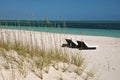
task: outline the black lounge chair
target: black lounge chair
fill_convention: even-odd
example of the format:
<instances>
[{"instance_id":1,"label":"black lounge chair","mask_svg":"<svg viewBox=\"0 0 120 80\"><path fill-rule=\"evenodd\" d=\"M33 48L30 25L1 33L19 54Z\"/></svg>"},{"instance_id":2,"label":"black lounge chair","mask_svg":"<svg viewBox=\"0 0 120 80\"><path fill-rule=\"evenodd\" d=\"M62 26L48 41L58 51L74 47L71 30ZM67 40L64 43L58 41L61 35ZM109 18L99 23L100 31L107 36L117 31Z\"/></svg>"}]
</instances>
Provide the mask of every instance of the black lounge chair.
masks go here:
<instances>
[{"instance_id":1,"label":"black lounge chair","mask_svg":"<svg viewBox=\"0 0 120 80\"><path fill-rule=\"evenodd\" d=\"M73 48L77 48L77 45L70 39L65 39L67 43L68 44L63 44L62 47L66 47Z\"/></svg>"},{"instance_id":2,"label":"black lounge chair","mask_svg":"<svg viewBox=\"0 0 120 80\"><path fill-rule=\"evenodd\" d=\"M78 44L77 47L78 48L81 50L94 49L96 49L96 47L90 47L89 45L89 48L87 44L86 46L86 43L82 41L77 41Z\"/></svg>"}]
</instances>

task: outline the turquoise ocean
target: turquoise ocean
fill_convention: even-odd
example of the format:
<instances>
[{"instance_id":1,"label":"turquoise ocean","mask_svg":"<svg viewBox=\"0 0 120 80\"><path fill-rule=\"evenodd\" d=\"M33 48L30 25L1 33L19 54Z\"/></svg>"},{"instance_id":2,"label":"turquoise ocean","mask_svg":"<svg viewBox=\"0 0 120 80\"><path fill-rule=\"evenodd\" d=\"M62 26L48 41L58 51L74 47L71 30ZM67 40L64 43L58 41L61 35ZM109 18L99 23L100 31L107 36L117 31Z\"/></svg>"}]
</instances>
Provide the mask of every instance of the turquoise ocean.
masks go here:
<instances>
[{"instance_id":1,"label":"turquoise ocean","mask_svg":"<svg viewBox=\"0 0 120 80\"><path fill-rule=\"evenodd\" d=\"M59 27L54 27L54 25L48 25L42 24L42 26L39 22L39 26L35 25L36 24L34 21L34 25L30 26L23 24L25 25L21 25L24 23L21 23L18 25L11 24L13 25L9 24L11 23L4 25L6 24L2 24L1 23L0 28L5 29L11 29L26 30L32 31L45 32L59 33L63 34L61 33L70 34L74 34L81 35L82 32L82 35L86 35L99 36L115 37L120 38L120 23L118 22L101 22L103 23L97 22L92 23L90 22L88 23L84 22L80 23L76 22L72 23L74 22L68 22L67 24L67 22L65 23L69 26L65 27L61 27L60 28L61 24L60 22L57 23L56 21L56 25L57 24L59 23L60 25L57 26ZM79 26L81 27L78 27Z\"/></svg>"},{"instance_id":2,"label":"turquoise ocean","mask_svg":"<svg viewBox=\"0 0 120 80\"><path fill-rule=\"evenodd\" d=\"M109 29L111 30L107 29L91 29L77 28L62 28L48 27L33 27L19 26L21 27L15 26L2 26L2 28L7 29L17 29L21 30L19 29L24 30L31 30L29 31L33 30L31 31L45 32L61 33L70 34L75 34L80 35L82 32L83 35L87 35L100 36L116 37L120 38L120 30L115 30Z\"/></svg>"}]
</instances>

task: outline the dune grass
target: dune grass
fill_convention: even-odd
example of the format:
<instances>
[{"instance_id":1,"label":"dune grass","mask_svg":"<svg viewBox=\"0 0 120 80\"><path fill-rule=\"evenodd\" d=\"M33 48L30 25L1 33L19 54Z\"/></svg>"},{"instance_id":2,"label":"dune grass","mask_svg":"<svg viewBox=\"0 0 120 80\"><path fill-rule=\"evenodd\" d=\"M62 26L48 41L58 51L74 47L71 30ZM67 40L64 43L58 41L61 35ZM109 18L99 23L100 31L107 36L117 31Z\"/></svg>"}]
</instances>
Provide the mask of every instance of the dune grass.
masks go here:
<instances>
[{"instance_id":1,"label":"dune grass","mask_svg":"<svg viewBox=\"0 0 120 80\"><path fill-rule=\"evenodd\" d=\"M71 54L69 54L66 50L62 51L62 50L57 48L53 49L46 50L46 44L49 45L49 43L44 43L44 38L40 40L42 47L38 46L38 42L35 37L36 36L31 33L30 32L29 39L27 39L27 35L25 33L26 42L31 43L29 44L25 43L21 41L20 41L18 37L20 37L23 32L26 33L23 31L18 31L20 32L16 37L16 34L13 34L14 37L12 41L11 40L11 36L9 31L4 32L1 28L0 30L0 54L4 57L6 65L4 66L6 70L7 69L8 69L12 71L12 80L15 80L15 69L18 69L19 72L22 77L26 77L27 75L27 68L28 68L37 76L41 79L43 79L43 72L47 73L48 75L49 71L49 67L52 65L54 69L58 70L60 69L59 64L60 62L68 64L67 66L63 64L62 72L66 72L69 69L70 65L75 65L78 69L75 71L77 75L81 76L84 71L85 67L85 59L82 55L77 53ZM94 78L95 73L92 70L87 73L87 75L86 80L90 77ZM13 56L14 54L9 55L10 52L11 54L11 50L12 51L16 52L19 57L15 58L17 57ZM54 40L55 37L54 36L49 38L50 40ZM39 35L43 36L45 35L41 34ZM27 61L27 65L25 65L26 63ZM54 45L57 46L57 44ZM15 67L12 66L14 65ZM30 41L27 41L28 40Z\"/></svg>"}]
</instances>

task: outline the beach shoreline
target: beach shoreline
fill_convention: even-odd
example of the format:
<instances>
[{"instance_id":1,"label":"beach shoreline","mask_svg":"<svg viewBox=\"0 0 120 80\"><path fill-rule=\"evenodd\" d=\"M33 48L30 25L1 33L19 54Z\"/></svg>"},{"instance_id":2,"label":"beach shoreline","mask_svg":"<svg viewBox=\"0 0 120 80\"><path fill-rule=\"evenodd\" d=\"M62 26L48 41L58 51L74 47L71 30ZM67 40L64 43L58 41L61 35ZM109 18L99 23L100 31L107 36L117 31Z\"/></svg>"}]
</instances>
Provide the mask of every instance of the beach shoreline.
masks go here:
<instances>
[{"instance_id":1,"label":"beach shoreline","mask_svg":"<svg viewBox=\"0 0 120 80\"><path fill-rule=\"evenodd\" d=\"M13 26L15 27L11 26L3 26L0 28L8 29L12 29L17 30L15 29L22 30L32 31L39 32L43 32L50 33L61 34L76 35L81 35L90 36L94 36L109 37L113 37L120 38L120 34L119 36L120 30L118 29L119 30L109 29L97 29L83 28L68 28L70 27L65 28L51 27L29 27L25 26L27 27L23 26L19 26L19 29L18 26Z\"/></svg>"}]
</instances>

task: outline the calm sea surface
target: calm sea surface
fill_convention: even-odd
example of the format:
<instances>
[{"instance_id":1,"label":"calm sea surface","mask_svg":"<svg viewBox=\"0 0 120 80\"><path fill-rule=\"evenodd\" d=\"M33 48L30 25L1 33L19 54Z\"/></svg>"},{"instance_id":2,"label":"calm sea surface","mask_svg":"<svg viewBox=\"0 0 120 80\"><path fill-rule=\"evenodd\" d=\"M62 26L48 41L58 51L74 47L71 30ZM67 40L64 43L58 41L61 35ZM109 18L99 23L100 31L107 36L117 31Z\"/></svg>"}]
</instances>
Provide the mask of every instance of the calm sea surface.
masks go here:
<instances>
[{"instance_id":1,"label":"calm sea surface","mask_svg":"<svg viewBox=\"0 0 120 80\"><path fill-rule=\"evenodd\" d=\"M118 29L95 29L81 28L73 28L67 27L69 28L63 28L49 27L35 27L31 26L33 27L27 26L0 26L1 28L8 29L14 29L29 30L43 32L48 32L59 33L74 34L78 34L83 33L81 34L86 35L101 36L116 37L120 38L120 29L116 30Z\"/></svg>"}]
</instances>

